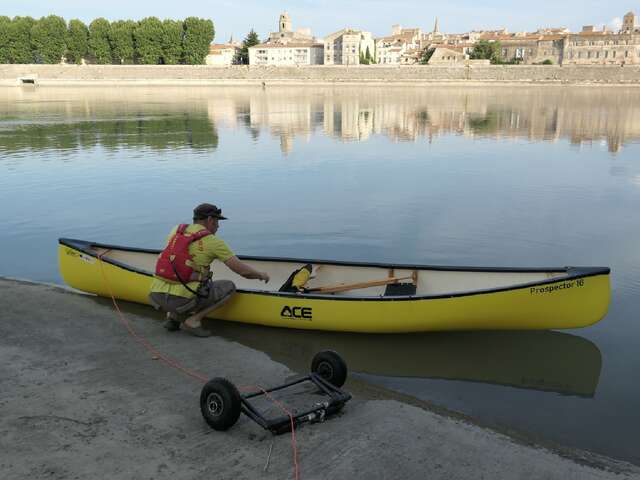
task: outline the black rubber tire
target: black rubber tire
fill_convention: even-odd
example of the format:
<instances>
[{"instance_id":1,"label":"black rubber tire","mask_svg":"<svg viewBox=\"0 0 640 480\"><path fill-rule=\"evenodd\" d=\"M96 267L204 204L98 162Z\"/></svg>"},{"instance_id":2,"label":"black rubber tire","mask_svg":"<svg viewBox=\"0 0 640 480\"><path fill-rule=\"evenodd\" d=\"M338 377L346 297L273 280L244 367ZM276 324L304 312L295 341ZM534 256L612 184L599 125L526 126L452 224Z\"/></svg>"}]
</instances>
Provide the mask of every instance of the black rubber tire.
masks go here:
<instances>
[{"instance_id":1,"label":"black rubber tire","mask_svg":"<svg viewBox=\"0 0 640 480\"><path fill-rule=\"evenodd\" d=\"M311 365L311 371L319 375L333 385L339 388L343 386L347 377L347 366L345 362L337 352L329 350L325 350L317 353L313 358Z\"/></svg>"},{"instance_id":2,"label":"black rubber tire","mask_svg":"<svg viewBox=\"0 0 640 480\"><path fill-rule=\"evenodd\" d=\"M231 382L224 378L217 377L207 382L202 389L200 397L200 406L201 412L205 420L214 430L225 431L234 425L237 421L241 412L241 397L236 387Z\"/></svg>"}]
</instances>

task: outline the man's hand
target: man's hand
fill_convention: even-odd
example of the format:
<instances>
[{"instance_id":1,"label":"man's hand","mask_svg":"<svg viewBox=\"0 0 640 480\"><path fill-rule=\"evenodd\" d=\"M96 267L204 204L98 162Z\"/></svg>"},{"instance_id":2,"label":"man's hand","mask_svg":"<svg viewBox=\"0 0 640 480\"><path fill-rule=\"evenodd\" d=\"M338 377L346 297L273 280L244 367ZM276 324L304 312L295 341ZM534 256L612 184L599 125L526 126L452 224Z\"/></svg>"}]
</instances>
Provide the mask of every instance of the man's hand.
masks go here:
<instances>
[{"instance_id":1,"label":"man's hand","mask_svg":"<svg viewBox=\"0 0 640 480\"><path fill-rule=\"evenodd\" d=\"M270 279L269 275L265 272L258 271L249 265L239 260L236 255L224 262L232 271L245 278L263 280L266 284Z\"/></svg>"}]
</instances>

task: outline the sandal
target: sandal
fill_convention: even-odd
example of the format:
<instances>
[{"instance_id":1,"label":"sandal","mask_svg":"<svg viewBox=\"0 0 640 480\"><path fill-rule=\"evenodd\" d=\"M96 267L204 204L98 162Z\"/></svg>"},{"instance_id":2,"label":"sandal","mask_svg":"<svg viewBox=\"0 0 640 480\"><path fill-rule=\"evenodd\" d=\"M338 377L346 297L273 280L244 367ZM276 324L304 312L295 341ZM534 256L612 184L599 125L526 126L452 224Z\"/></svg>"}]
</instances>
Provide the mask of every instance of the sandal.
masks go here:
<instances>
[{"instance_id":1,"label":"sandal","mask_svg":"<svg viewBox=\"0 0 640 480\"><path fill-rule=\"evenodd\" d=\"M181 325L183 330L184 330L192 335L199 337L210 337L213 333L208 330L204 329L202 326L198 327L192 327L186 324L187 323L182 323Z\"/></svg>"}]
</instances>

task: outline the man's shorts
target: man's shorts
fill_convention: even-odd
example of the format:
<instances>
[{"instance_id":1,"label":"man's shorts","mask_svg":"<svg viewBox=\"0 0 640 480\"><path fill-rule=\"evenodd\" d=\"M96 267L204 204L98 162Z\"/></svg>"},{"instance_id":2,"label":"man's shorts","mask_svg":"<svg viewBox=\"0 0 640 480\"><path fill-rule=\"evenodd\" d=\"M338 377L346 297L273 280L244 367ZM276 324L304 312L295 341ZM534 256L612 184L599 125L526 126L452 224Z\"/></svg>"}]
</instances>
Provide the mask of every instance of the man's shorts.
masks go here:
<instances>
[{"instance_id":1,"label":"man's shorts","mask_svg":"<svg viewBox=\"0 0 640 480\"><path fill-rule=\"evenodd\" d=\"M197 291L204 296L195 296L191 298L187 298L166 293L154 292L149 293L149 298L153 306L167 312L179 314L187 314L191 315L214 306L220 306L226 302L235 292L236 288L233 282L229 280L219 280L210 282L205 286Z\"/></svg>"}]
</instances>

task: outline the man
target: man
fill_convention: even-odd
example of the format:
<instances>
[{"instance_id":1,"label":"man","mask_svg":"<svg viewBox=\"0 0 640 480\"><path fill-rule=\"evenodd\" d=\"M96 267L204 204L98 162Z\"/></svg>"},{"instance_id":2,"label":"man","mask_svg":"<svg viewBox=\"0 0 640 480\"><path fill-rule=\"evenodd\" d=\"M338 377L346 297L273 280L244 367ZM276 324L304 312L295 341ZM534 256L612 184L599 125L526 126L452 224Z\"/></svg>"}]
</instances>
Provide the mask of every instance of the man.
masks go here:
<instances>
[{"instance_id":1,"label":"man","mask_svg":"<svg viewBox=\"0 0 640 480\"><path fill-rule=\"evenodd\" d=\"M226 243L215 235L219 227L219 220L226 220L219 208L211 204L204 203L195 208L193 214L193 224L184 224L174 227L169 235L166 248L158 258L155 277L151 286L149 298L154 306L168 313L165 328L170 331L178 330L181 326L179 314L194 314L202 311L215 309L225 303L235 293L235 285L229 280L211 280L210 264L216 259L221 261L234 272L245 278L269 282L269 274L259 271L239 260ZM188 319L182 322L182 328L195 336L211 336L210 332L203 328L199 320Z\"/></svg>"}]
</instances>

